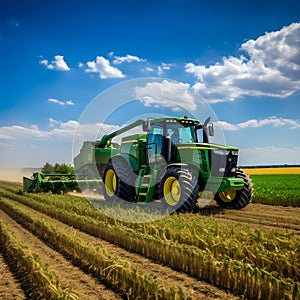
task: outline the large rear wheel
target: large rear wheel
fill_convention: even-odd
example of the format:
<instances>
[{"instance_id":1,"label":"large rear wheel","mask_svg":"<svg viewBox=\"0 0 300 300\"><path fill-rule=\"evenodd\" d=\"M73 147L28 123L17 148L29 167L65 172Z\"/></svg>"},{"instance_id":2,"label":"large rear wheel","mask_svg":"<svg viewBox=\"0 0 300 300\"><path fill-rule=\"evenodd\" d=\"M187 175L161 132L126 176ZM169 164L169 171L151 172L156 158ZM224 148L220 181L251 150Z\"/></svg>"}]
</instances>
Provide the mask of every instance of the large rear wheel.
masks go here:
<instances>
[{"instance_id":1,"label":"large rear wheel","mask_svg":"<svg viewBox=\"0 0 300 300\"><path fill-rule=\"evenodd\" d=\"M198 185L196 181L197 180L193 180L193 175L187 168L183 168L176 166L172 167L169 167L164 174L160 183L160 197L162 202L165 207L174 211L181 212L187 212L192 211L197 202L198 194Z\"/></svg>"},{"instance_id":2,"label":"large rear wheel","mask_svg":"<svg viewBox=\"0 0 300 300\"><path fill-rule=\"evenodd\" d=\"M134 174L131 168L126 161L122 160L114 160L113 163L115 167L117 174L117 187L116 194L118 198L126 201L133 202L135 199L135 179Z\"/></svg>"},{"instance_id":3,"label":"large rear wheel","mask_svg":"<svg viewBox=\"0 0 300 300\"><path fill-rule=\"evenodd\" d=\"M236 172L236 178L242 178L244 181L244 186L242 190L231 190L217 193L215 196L215 199L217 203L221 208L234 209L241 209L248 205L250 203L253 192L253 185L251 179L248 174L241 170L242 169L237 169Z\"/></svg>"}]
</instances>

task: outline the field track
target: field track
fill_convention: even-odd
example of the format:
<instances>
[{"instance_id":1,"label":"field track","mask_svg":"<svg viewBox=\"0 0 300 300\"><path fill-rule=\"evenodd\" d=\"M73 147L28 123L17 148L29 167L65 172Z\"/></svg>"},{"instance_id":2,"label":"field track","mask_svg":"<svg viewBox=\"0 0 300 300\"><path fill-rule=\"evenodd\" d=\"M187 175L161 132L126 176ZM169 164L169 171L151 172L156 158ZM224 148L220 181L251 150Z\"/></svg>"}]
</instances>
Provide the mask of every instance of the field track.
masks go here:
<instances>
[{"instance_id":1,"label":"field track","mask_svg":"<svg viewBox=\"0 0 300 300\"><path fill-rule=\"evenodd\" d=\"M57 219L10 198L1 195L0 200L0 219L14 234L16 238L21 244L26 245L31 252L39 256L40 260L48 266L57 276L62 289L71 293L75 299L127 299L126 293L116 285L110 283L90 269L88 263L70 256L64 247L51 243L47 237L43 236L36 231L29 220L41 220L59 232L67 234L90 245L97 245L117 261L129 261L132 267L142 273L153 277L163 284L164 288L168 290L175 286L179 287L185 296L195 299L237 299L239 298L225 291L182 272L177 271L165 265L150 259L140 254L136 254L117 245L88 234ZM225 225L239 223L246 224L254 228L269 230L300 236L300 208L285 207L256 204L251 204L241 211L221 210L213 205L191 214L190 218L198 218L200 213L204 218L213 218ZM30 299L31 288L25 278L17 275L16 268L7 256L6 250L1 246L0 257L0 299ZM4 189L19 188L19 184L4 182L0 182L0 187ZM24 218L16 217L19 211L23 212ZM129 298L133 299L144 299L142 298Z\"/></svg>"},{"instance_id":2,"label":"field track","mask_svg":"<svg viewBox=\"0 0 300 300\"><path fill-rule=\"evenodd\" d=\"M0 299L5 299L9 300L14 299L18 300L25 299L25 295L18 280L16 279L6 263L4 258L2 254L0 256L0 288L1 286L0 293Z\"/></svg>"},{"instance_id":3,"label":"field track","mask_svg":"<svg viewBox=\"0 0 300 300\"><path fill-rule=\"evenodd\" d=\"M213 215L213 217L225 223L230 223L234 222L245 223L258 228L268 229L284 233L292 233L300 238L300 207L288 207L251 203L244 209L240 211L232 210L228 210L221 213L220 212Z\"/></svg>"},{"instance_id":4,"label":"field track","mask_svg":"<svg viewBox=\"0 0 300 300\"><path fill-rule=\"evenodd\" d=\"M121 299L121 297L108 289L102 284L79 268L73 265L71 261L67 260L64 256L54 249L50 247L21 225L19 224L9 216L1 210L0 213L0 219L5 222L14 233L19 241L24 244L41 258L41 260L50 266L52 270L54 270L56 274L61 274L59 278L61 284L64 289L72 289L76 287L75 291L80 291L80 296L84 299ZM0 298L3 299L8 299L1 296L1 291L0 294ZM48 218L45 216L40 216L43 218Z\"/></svg>"}]
</instances>

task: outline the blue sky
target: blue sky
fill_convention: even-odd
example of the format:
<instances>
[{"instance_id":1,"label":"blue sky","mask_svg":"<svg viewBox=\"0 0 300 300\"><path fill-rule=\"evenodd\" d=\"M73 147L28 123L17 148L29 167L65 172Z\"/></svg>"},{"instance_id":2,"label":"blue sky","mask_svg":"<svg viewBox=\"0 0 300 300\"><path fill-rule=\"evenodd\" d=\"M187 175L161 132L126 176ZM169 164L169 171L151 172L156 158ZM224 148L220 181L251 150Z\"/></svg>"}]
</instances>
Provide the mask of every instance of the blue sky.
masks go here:
<instances>
[{"instance_id":1,"label":"blue sky","mask_svg":"<svg viewBox=\"0 0 300 300\"><path fill-rule=\"evenodd\" d=\"M153 92L163 98L162 90L165 83L174 93L174 100L195 115L197 109L190 94L201 95L207 102L218 118L216 125L222 128L227 143L241 148L239 161L241 165L300 164L300 2L295 0L275 1L198 1L194 0L178 1L95 0L77 1L29 1L1 0L0 8L0 167L38 167L47 162L72 162L72 147L74 131L84 110L98 94L115 85L130 80L143 77L167 78ZM98 128L104 132L123 124L109 124L115 127L104 126L100 110ZM147 107L152 106L172 110L164 101L152 103L141 102ZM105 100L104 107L110 107L111 103ZM127 112L119 118L125 121ZM176 84L169 86L172 79Z\"/></svg>"}]
</instances>

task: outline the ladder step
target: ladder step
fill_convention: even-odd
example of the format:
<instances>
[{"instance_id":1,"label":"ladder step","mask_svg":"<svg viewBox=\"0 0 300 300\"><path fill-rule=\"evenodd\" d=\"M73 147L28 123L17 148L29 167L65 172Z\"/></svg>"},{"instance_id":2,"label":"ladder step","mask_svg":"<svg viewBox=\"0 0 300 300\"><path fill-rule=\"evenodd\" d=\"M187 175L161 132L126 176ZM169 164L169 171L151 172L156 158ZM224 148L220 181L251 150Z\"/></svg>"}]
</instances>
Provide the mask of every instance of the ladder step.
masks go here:
<instances>
[{"instance_id":1,"label":"ladder step","mask_svg":"<svg viewBox=\"0 0 300 300\"><path fill-rule=\"evenodd\" d=\"M153 194L155 182L155 180L157 176L157 170L154 170L154 172L150 174L146 174L145 176L145 172L141 172L140 170L139 177L139 185L137 202L143 202L147 203L152 201Z\"/></svg>"}]
</instances>

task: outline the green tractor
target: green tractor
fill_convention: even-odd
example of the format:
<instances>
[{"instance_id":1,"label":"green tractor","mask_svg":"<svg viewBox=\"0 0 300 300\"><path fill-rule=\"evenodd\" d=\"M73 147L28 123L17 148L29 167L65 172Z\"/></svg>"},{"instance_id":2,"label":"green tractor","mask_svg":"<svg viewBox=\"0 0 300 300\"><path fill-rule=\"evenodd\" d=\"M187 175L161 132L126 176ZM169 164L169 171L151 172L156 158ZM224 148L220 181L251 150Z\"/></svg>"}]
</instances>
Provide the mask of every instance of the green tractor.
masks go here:
<instances>
[{"instance_id":1,"label":"green tractor","mask_svg":"<svg viewBox=\"0 0 300 300\"><path fill-rule=\"evenodd\" d=\"M238 148L209 142L209 137L214 135L213 125L209 118L202 124L197 120L186 117L182 118L170 117L137 121L110 134L104 135L99 142L85 142L79 154L74 158L75 172L97 174L102 177L103 195L106 200L111 201L118 199L136 203L160 202L165 208L180 212L191 212L204 191L210 191L219 206L223 208L240 209L246 206L251 200L253 189L250 177L242 170L237 168L238 154ZM115 137L136 127L141 127L143 133L130 135L123 137L120 145L111 141Z\"/></svg>"}]
</instances>

